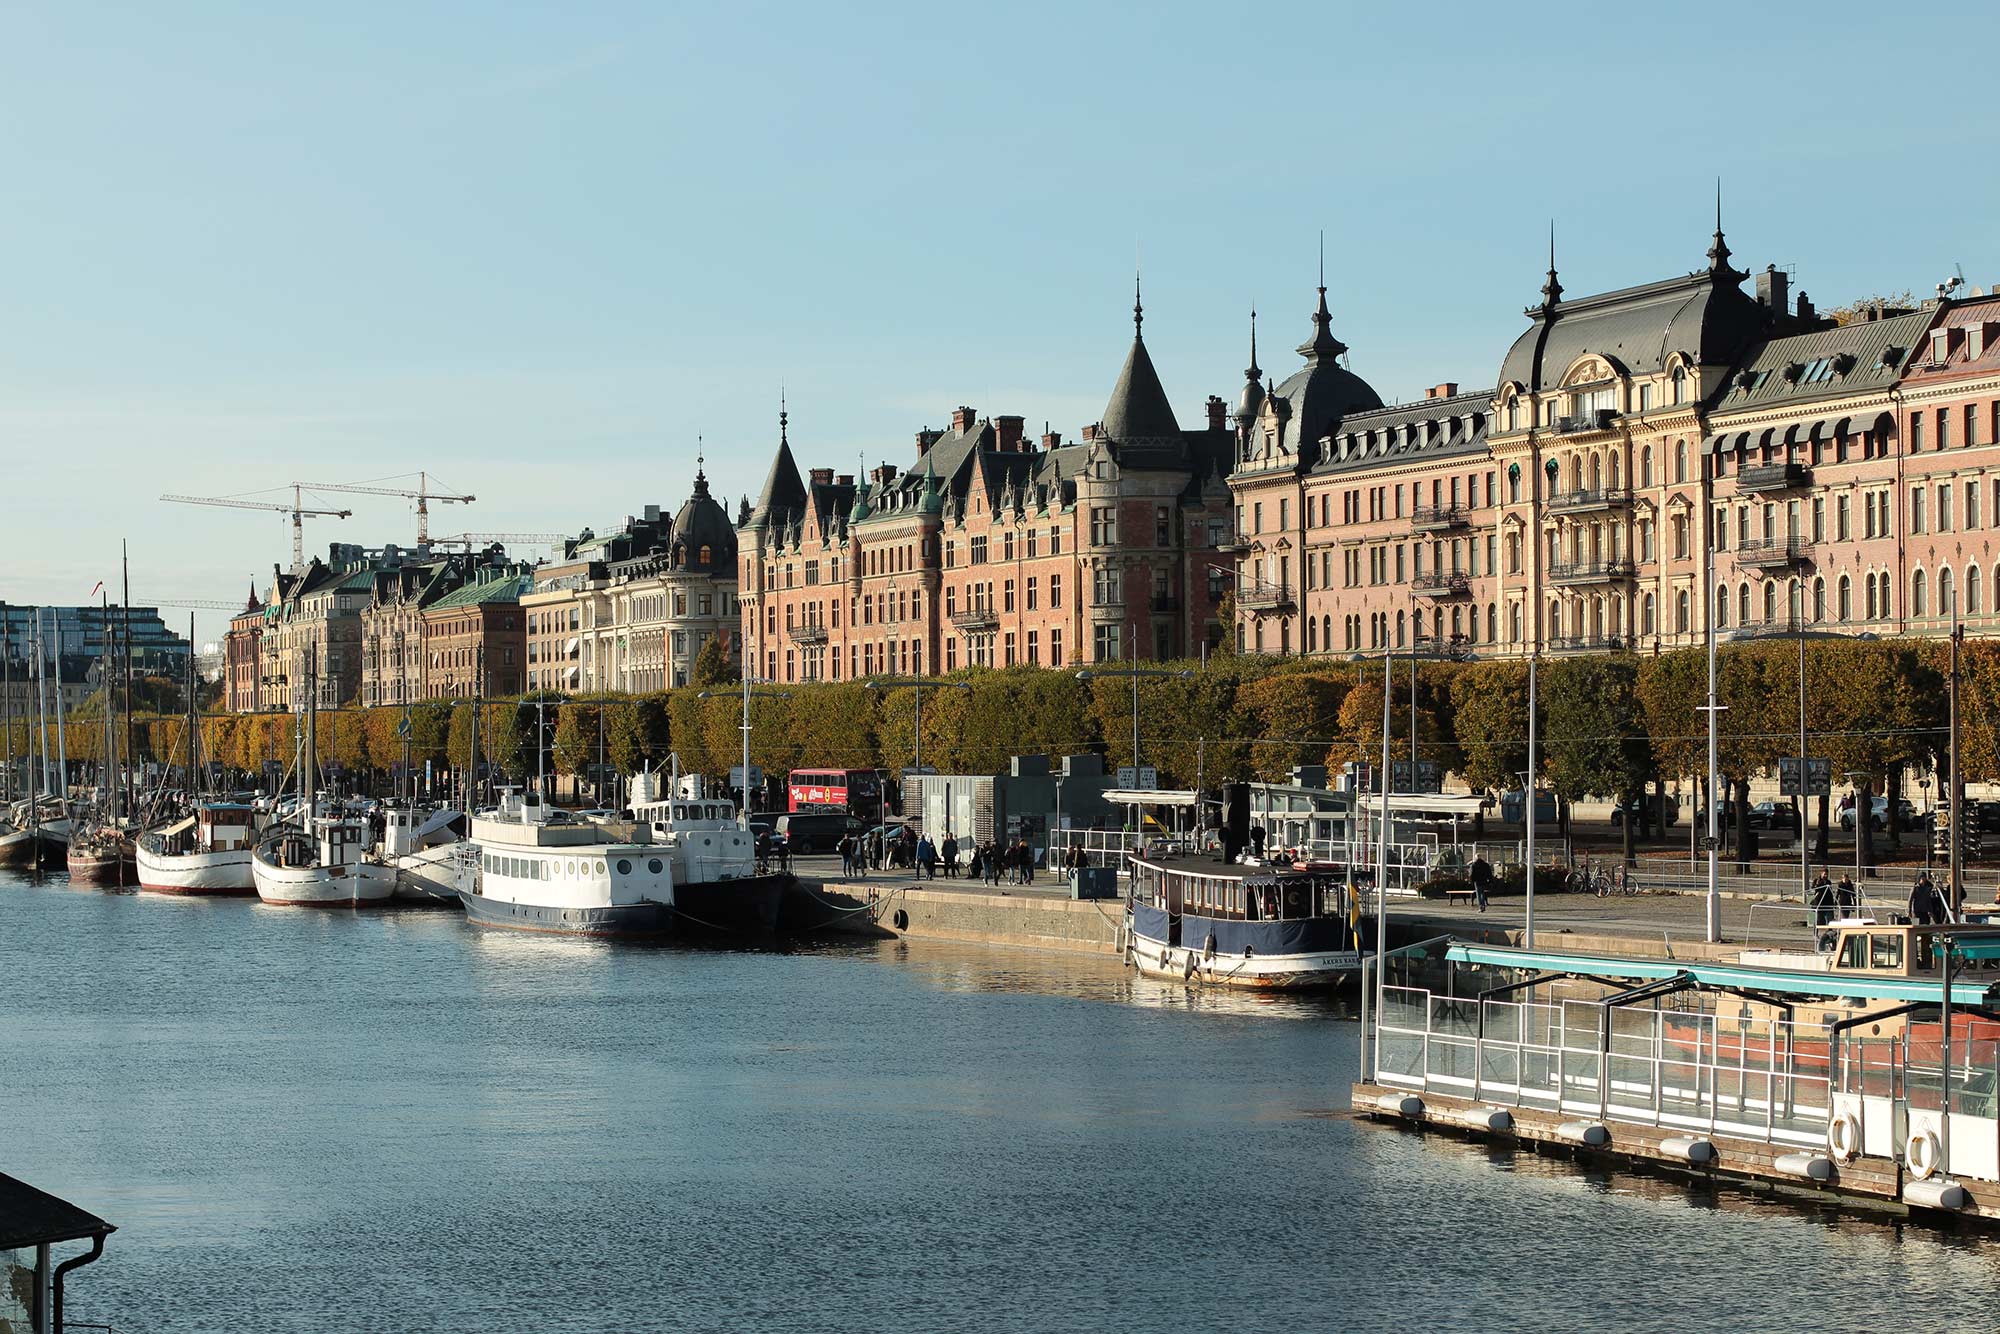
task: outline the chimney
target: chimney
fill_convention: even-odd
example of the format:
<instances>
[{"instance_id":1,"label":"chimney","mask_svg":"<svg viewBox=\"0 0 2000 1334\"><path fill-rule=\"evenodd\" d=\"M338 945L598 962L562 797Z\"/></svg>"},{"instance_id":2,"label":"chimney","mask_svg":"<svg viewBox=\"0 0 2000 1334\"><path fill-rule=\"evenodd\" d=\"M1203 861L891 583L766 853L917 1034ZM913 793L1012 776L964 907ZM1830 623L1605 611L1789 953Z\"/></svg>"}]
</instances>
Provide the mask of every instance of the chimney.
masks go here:
<instances>
[{"instance_id":1,"label":"chimney","mask_svg":"<svg viewBox=\"0 0 2000 1334\"><path fill-rule=\"evenodd\" d=\"M1789 306L1788 275L1776 269L1774 265L1767 265L1766 270L1756 276L1756 299L1774 314L1783 315Z\"/></svg>"},{"instance_id":2,"label":"chimney","mask_svg":"<svg viewBox=\"0 0 2000 1334\"><path fill-rule=\"evenodd\" d=\"M954 431L961 434L970 429L976 420L974 408L961 405L954 410L952 417L952 426Z\"/></svg>"},{"instance_id":3,"label":"chimney","mask_svg":"<svg viewBox=\"0 0 2000 1334\"><path fill-rule=\"evenodd\" d=\"M841 474L836 477L836 483L842 487L853 485L854 477L850 474Z\"/></svg>"},{"instance_id":4,"label":"chimney","mask_svg":"<svg viewBox=\"0 0 2000 1334\"><path fill-rule=\"evenodd\" d=\"M1000 415L993 419L997 440L997 448L1002 451L1011 452L1021 452L1024 434L1024 418L1014 415Z\"/></svg>"},{"instance_id":5,"label":"chimney","mask_svg":"<svg viewBox=\"0 0 2000 1334\"><path fill-rule=\"evenodd\" d=\"M1091 442L1097 439L1101 429L1101 424L1093 424L1082 427L1081 438L1084 442Z\"/></svg>"},{"instance_id":6,"label":"chimney","mask_svg":"<svg viewBox=\"0 0 2000 1334\"><path fill-rule=\"evenodd\" d=\"M885 463L880 465L869 474L870 480L879 488L887 485L894 480L898 471L894 465Z\"/></svg>"},{"instance_id":7,"label":"chimney","mask_svg":"<svg viewBox=\"0 0 2000 1334\"><path fill-rule=\"evenodd\" d=\"M1218 431L1226 430L1226 405L1220 397L1212 395L1206 400L1207 430Z\"/></svg>"},{"instance_id":8,"label":"chimney","mask_svg":"<svg viewBox=\"0 0 2000 1334\"><path fill-rule=\"evenodd\" d=\"M936 442L941 438L943 432L928 427L916 432L917 452L919 458L925 456Z\"/></svg>"},{"instance_id":9,"label":"chimney","mask_svg":"<svg viewBox=\"0 0 2000 1334\"><path fill-rule=\"evenodd\" d=\"M1426 394L1427 399L1446 399L1456 396L1459 390L1458 382L1444 382L1431 387Z\"/></svg>"},{"instance_id":10,"label":"chimney","mask_svg":"<svg viewBox=\"0 0 2000 1334\"><path fill-rule=\"evenodd\" d=\"M644 507L644 520L649 523L657 523L660 518L660 507L656 504L649 504Z\"/></svg>"},{"instance_id":11,"label":"chimney","mask_svg":"<svg viewBox=\"0 0 2000 1334\"><path fill-rule=\"evenodd\" d=\"M1041 439L1042 449L1051 450L1058 448L1062 442L1061 432L1045 431Z\"/></svg>"},{"instance_id":12,"label":"chimney","mask_svg":"<svg viewBox=\"0 0 2000 1334\"><path fill-rule=\"evenodd\" d=\"M832 484L834 474L832 468L814 468L809 471L810 481L816 485L828 485Z\"/></svg>"},{"instance_id":13,"label":"chimney","mask_svg":"<svg viewBox=\"0 0 2000 1334\"><path fill-rule=\"evenodd\" d=\"M1796 308L1798 320L1805 323L1814 323L1817 319L1816 311L1813 305L1809 300L1807 294L1801 291L1796 299Z\"/></svg>"}]
</instances>

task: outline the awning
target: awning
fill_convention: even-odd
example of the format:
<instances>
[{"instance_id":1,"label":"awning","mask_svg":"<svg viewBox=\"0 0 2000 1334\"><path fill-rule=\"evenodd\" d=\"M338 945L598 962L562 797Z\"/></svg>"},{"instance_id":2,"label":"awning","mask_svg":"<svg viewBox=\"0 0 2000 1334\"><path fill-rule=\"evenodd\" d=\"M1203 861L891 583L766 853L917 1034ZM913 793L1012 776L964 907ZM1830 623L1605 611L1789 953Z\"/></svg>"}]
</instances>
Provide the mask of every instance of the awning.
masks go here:
<instances>
[{"instance_id":1,"label":"awning","mask_svg":"<svg viewBox=\"0 0 2000 1334\"><path fill-rule=\"evenodd\" d=\"M564 656L575 656L579 650L581 641L579 637L571 637L565 644L562 652Z\"/></svg>"},{"instance_id":2,"label":"awning","mask_svg":"<svg viewBox=\"0 0 2000 1334\"><path fill-rule=\"evenodd\" d=\"M1105 801L1116 804L1126 804L1138 806L1151 805L1177 807L1194 807L1198 801L1198 794L1190 790L1122 789L1107 789L1101 795Z\"/></svg>"},{"instance_id":3,"label":"awning","mask_svg":"<svg viewBox=\"0 0 2000 1334\"><path fill-rule=\"evenodd\" d=\"M1392 793L1388 795L1391 816L1398 814L1431 814L1470 817L1485 808L1485 798L1475 795ZM1378 815L1382 801L1381 794L1363 793L1356 796L1357 805L1366 813Z\"/></svg>"},{"instance_id":4,"label":"awning","mask_svg":"<svg viewBox=\"0 0 2000 1334\"><path fill-rule=\"evenodd\" d=\"M1813 438L1811 433L1815 428L1816 424L1805 423L1801 422L1793 424L1786 428L1783 435L1783 441L1786 445L1804 443Z\"/></svg>"},{"instance_id":5,"label":"awning","mask_svg":"<svg viewBox=\"0 0 2000 1334\"><path fill-rule=\"evenodd\" d=\"M1824 441L1832 439L1835 433L1834 423L1827 419L1819 419L1812 423L1808 438L1812 441Z\"/></svg>"},{"instance_id":6,"label":"awning","mask_svg":"<svg viewBox=\"0 0 2000 1334\"><path fill-rule=\"evenodd\" d=\"M1617 980L1659 980L1686 974L1704 986L1807 996L1840 996L1868 1000L1941 1001L1943 992L1941 979L1782 969L1694 960L1669 960L1604 956L1455 942L1448 947L1447 958L1453 962ZM1952 996L1955 1005L1981 1005L1988 999L1990 979L1982 977L1974 980L1953 979Z\"/></svg>"}]
</instances>

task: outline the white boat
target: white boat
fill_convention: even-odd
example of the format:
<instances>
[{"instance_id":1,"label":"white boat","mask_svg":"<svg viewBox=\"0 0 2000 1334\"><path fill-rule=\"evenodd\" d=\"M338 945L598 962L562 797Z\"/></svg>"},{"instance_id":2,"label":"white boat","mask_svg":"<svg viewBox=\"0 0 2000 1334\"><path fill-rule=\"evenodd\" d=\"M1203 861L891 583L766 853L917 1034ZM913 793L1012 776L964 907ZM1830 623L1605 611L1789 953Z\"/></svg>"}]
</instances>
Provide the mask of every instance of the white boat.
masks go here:
<instances>
[{"instance_id":1,"label":"white boat","mask_svg":"<svg viewBox=\"0 0 2000 1334\"><path fill-rule=\"evenodd\" d=\"M784 874L758 874L754 833L744 823L734 805L725 801L675 798L635 803L632 814L648 833L654 846L665 851L672 871L676 914L683 923L727 934L765 935L776 929L784 890L792 877ZM633 791L644 792L641 776L634 779Z\"/></svg>"},{"instance_id":2,"label":"white boat","mask_svg":"<svg viewBox=\"0 0 2000 1334\"><path fill-rule=\"evenodd\" d=\"M256 828L256 812L249 804L210 803L200 806L195 814L140 837L136 850L139 886L142 891L182 895L248 895L256 891L251 865Z\"/></svg>"},{"instance_id":3,"label":"white boat","mask_svg":"<svg viewBox=\"0 0 2000 1334\"><path fill-rule=\"evenodd\" d=\"M496 814L472 818L469 841L478 848L478 886L459 893L470 920L483 925L531 931L595 935L665 935L673 929L675 887L666 849L618 838L613 828L550 812L542 803L509 793Z\"/></svg>"},{"instance_id":4,"label":"white boat","mask_svg":"<svg viewBox=\"0 0 2000 1334\"><path fill-rule=\"evenodd\" d=\"M477 848L463 840L468 821L462 812L450 809L431 810L392 804L382 811L383 829L375 857L394 871L396 899L410 901L445 901L457 907L461 891L477 888Z\"/></svg>"},{"instance_id":5,"label":"white boat","mask_svg":"<svg viewBox=\"0 0 2000 1334\"><path fill-rule=\"evenodd\" d=\"M344 815L314 815L304 826L286 825L271 831L255 848L251 862L255 888L262 902L273 905L359 908L387 903L396 886L394 870L368 858L368 824L363 818Z\"/></svg>"},{"instance_id":6,"label":"white boat","mask_svg":"<svg viewBox=\"0 0 2000 1334\"><path fill-rule=\"evenodd\" d=\"M1347 890L1341 878L1316 871L1232 863L1212 858L1135 857L1131 861L1131 886L1127 912L1129 958L1144 976L1256 990L1328 988L1358 974L1361 956Z\"/></svg>"}]
</instances>

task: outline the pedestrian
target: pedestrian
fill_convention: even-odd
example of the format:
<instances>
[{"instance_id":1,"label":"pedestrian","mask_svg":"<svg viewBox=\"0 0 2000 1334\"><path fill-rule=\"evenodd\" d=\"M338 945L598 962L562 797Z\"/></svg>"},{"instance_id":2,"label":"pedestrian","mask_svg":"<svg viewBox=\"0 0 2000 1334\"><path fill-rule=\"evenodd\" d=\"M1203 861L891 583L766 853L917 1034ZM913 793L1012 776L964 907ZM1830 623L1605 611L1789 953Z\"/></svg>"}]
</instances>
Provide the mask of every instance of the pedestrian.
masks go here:
<instances>
[{"instance_id":1,"label":"pedestrian","mask_svg":"<svg viewBox=\"0 0 2000 1334\"><path fill-rule=\"evenodd\" d=\"M991 840L985 845L987 866L987 879L990 884L996 886L1000 884L1003 871L1002 858L1002 851L997 840Z\"/></svg>"},{"instance_id":2,"label":"pedestrian","mask_svg":"<svg viewBox=\"0 0 2000 1334\"><path fill-rule=\"evenodd\" d=\"M1822 867L1818 877L1811 885L1808 902L1813 928L1824 927L1830 919L1835 903L1835 890L1826 869Z\"/></svg>"},{"instance_id":3,"label":"pedestrian","mask_svg":"<svg viewBox=\"0 0 2000 1334\"><path fill-rule=\"evenodd\" d=\"M1834 907L1837 918L1845 918L1853 916L1858 909L1859 901L1858 890L1851 875L1844 874L1835 891Z\"/></svg>"},{"instance_id":4,"label":"pedestrian","mask_svg":"<svg viewBox=\"0 0 2000 1334\"><path fill-rule=\"evenodd\" d=\"M916 861L919 872L919 878L935 880L938 853L927 834L918 841L916 852Z\"/></svg>"},{"instance_id":5,"label":"pedestrian","mask_svg":"<svg viewBox=\"0 0 2000 1334\"><path fill-rule=\"evenodd\" d=\"M981 850L975 843L967 861L966 879L977 879L983 877L983 864Z\"/></svg>"},{"instance_id":6,"label":"pedestrian","mask_svg":"<svg viewBox=\"0 0 2000 1334\"><path fill-rule=\"evenodd\" d=\"M1941 898L1927 871L1920 874L1909 896L1908 907L1910 918L1916 925L1932 925L1942 923L1943 917Z\"/></svg>"},{"instance_id":7,"label":"pedestrian","mask_svg":"<svg viewBox=\"0 0 2000 1334\"><path fill-rule=\"evenodd\" d=\"M1034 882L1036 855L1035 849L1024 836L1020 844L1020 865L1023 884L1031 886Z\"/></svg>"},{"instance_id":8,"label":"pedestrian","mask_svg":"<svg viewBox=\"0 0 2000 1334\"><path fill-rule=\"evenodd\" d=\"M1492 878L1492 867L1482 855L1477 855L1470 869L1470 878L1478 911L1484 914L1487 910Z\"/></svg>"},{"instance_id":9,"label":"pedestrian","mask_svg":"<svg viewBox=\"0 0 2000 1334\"><path fill-rule=\"evenodd\" d=\"M959 848L955 836L948 831L944 839L941 851L946 878L957 878Z\"/></svg>"}]
</instances>

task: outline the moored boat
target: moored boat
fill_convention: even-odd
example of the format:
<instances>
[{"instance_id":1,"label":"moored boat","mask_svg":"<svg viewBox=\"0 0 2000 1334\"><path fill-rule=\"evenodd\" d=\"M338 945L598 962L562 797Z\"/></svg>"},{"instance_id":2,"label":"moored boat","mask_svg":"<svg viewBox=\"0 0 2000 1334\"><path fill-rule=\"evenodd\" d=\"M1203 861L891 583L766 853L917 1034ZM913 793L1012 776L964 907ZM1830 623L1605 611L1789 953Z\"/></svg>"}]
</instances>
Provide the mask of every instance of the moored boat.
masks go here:
<instances>
[{"instance_id":1,"label":"moored boat","mask_svg":"<svg viewBox=\"0 0 2000 1334\"><path fill-rule=\"evenodd\" d=\"M497 816L472 818L470 840L478 849L478 886L459 894L470 920L481 925L520 930L604 936L665 936L673 930L675 891L667 850L639 841L639 830L580 822L537 801L507 794Z\"/></svg>"},{"instance_id":2,"label":"moored boat","mask_svg":"<svg viewBox=\"0 0 2000 1334\"><path fill-rule=\"evenodd\" d=\"M307 816L303 825L283 825L266 834L252 853L252 875L260 900L271 905L347 908L373 907L388 902L396 886L393 870L367 857L367 822L359 817L335 814Z\"/></svg>"},{"instance_id":3,"label":"moored boat","mask_svg":"<svg viewBox=\"0 0 2000 1334\"><path fill-rule=\"evenodd\" d=\"M131 883L133 876L133 851L130 841L123 832L107 825L99 824L81 831L69 841L65 854L65 863L72 882L95 885L120 886Z\"/></svg>"},{"instance_id":4,"label":"moored boat","mask_svg":"<svg viewBox=\"0 0 2000 1334\"><path fill-rule=\"evenodd\" d=\"M644 826L655 847L665 850L671 868L675 917L681 925L724 935L762 936L775 933L784 892L792 877L786 873L758 873L754 834L744 824L731 803L716 800L674 799L635 804L633 816Z\"/></svg>"},{"instance_id":5,"label":"moored boat","mask_svg":"<svg viewBox=\"0 0 2000 1334\"><path fill-rule=\"evenodd\" d=\"M146 892L182 895L249 895L256 891L251 865L256 828L256 810L247 804L216 802L200 805L194 814L139 837L135 850L138 886Z\"/></svg>"},{"instance_id":6,"label":"moored boat","mask_svg":"<svg viewBox=\"0 0 2000 1334\"><path fill-rule=\"evenodd\" d=\"M1237 864L1212 857L1133 858L1127 954L1141 975L1255 990L1330 988L1359 973L1361 956L1344 880L1330 873L1287 866Z\"/></svg>"}]
</instances>

